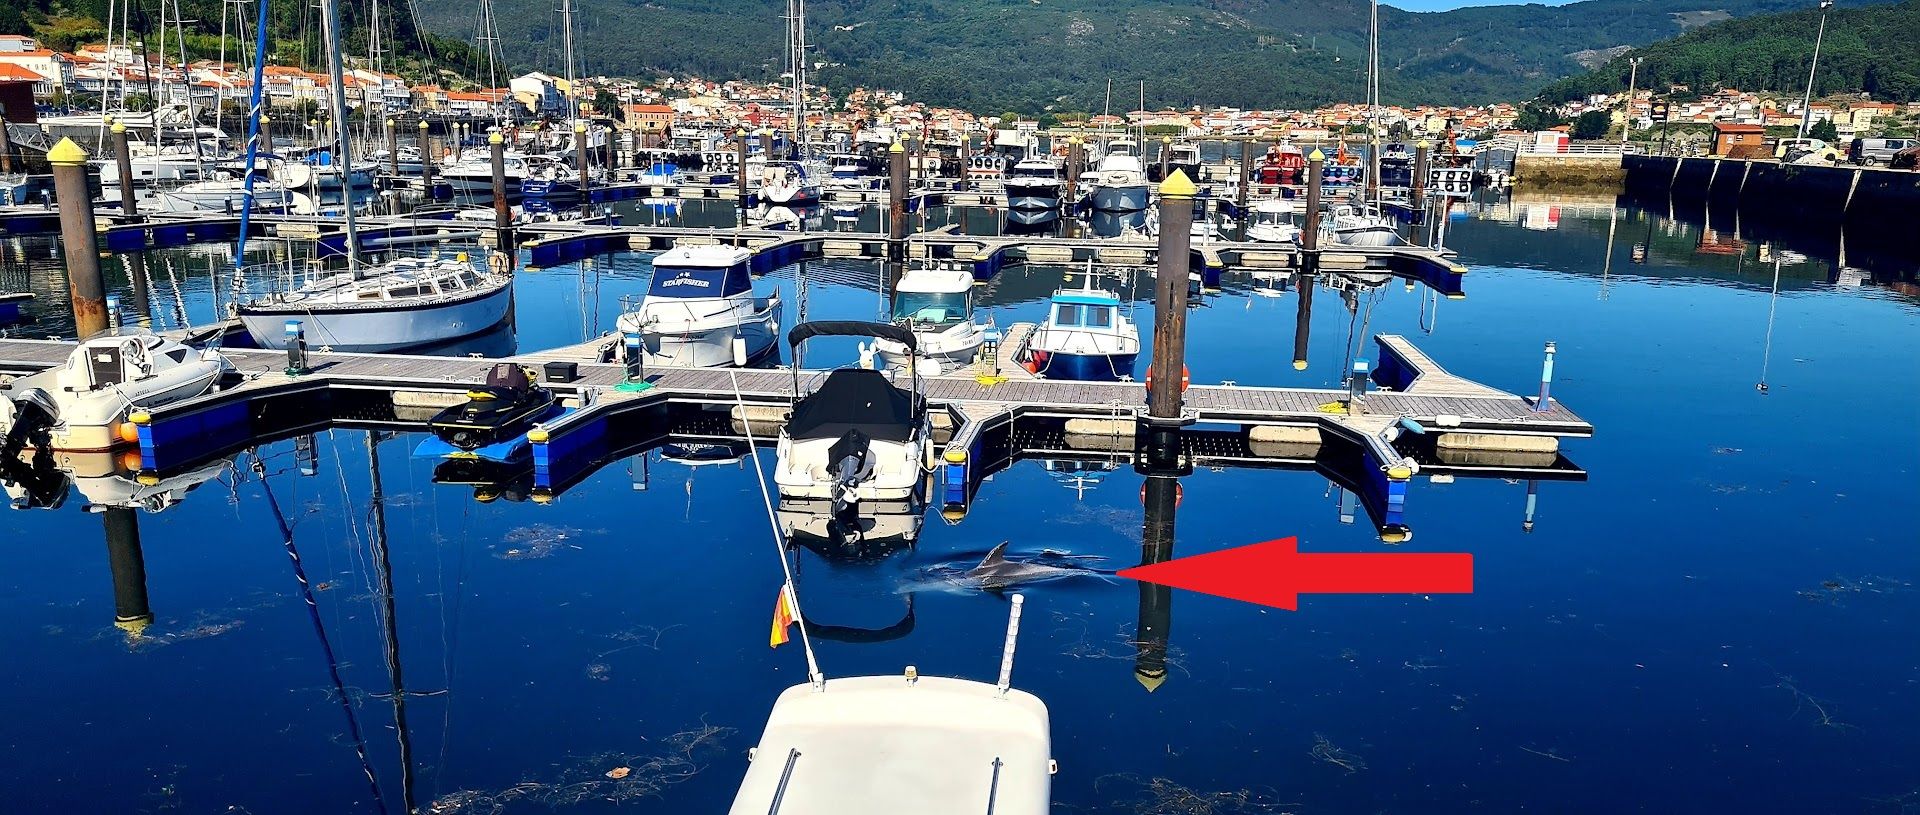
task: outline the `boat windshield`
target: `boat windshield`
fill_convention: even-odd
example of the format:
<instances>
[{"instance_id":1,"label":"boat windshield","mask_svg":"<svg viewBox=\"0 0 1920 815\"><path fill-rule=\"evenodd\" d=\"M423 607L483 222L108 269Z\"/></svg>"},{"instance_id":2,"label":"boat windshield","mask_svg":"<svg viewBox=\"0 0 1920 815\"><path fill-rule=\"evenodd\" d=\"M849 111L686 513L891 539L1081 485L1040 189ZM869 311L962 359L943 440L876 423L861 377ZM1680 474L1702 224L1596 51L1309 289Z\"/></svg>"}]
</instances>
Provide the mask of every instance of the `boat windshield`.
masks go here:
<instances>
[{"instance_id":1,"label":"boat windshield","mask_svg":"<svg viewBox=\"0 0 1920 815\"><path fill-rule=\"evenodd\" d=\"M901 292L896 295L892 317L897 321L909 321L914 328L929 327L944 327L966 322L969 318L970 306L968 293Z\"/></svg>"},{"instance_id":2,"label":"boat windshield","mask_svg":"<svg viewBox=\"0 0 1920 815\"><path fill-rule=\"evenodd\" d=\"M1107 328L1112 327L1114 307L1103 305L1088 305L1065 303L1055 304L1053 324L1058 327L1078 327Z\"/></svg>"},{"instance_id":3,"label":"boat windshield","mask_svg":"<svg viewBox=\"0 0 1920 815\"><path fill-rule=\"evenodd\" d=\"M1012 167L1007 176L1013 178L1031 178L1052 179L1057 176L1057 172L1051 164L1041 165L1028 164L1023 162Z\"/></svg>"}]
</instances>

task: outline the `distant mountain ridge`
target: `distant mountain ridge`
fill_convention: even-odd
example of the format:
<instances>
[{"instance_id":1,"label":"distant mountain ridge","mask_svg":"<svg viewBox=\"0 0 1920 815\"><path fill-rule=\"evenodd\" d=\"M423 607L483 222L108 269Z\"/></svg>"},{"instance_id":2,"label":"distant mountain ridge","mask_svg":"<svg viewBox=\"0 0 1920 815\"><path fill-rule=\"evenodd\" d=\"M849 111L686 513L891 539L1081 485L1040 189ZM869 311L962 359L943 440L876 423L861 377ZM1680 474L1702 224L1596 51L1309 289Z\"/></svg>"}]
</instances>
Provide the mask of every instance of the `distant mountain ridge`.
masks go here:
<instances>
[{"instance_id":1,"label":"distant mountain ridge","mask_svg":"<svg viewBox=\"0 0 1920 815\"><path fill-rule=\"evenodd\" d=\"M1101 110L1106 80L1115 83L1115 110L1137 106L1137 81L1147 81L1147 105L1305 106L1363 99L1368 5L1360 0L817 0L807 5L817 81L838 88L862 85L901 89L917 100L984 111ZM1382 93L1390 103L1473 103L1528 98L1547 82L1584 71L1579 59L1622 45L1638 46L1674 36L1698 21L1800 8L1806 0L1586 0L1562 6L1491 6L1421 14L1382 6ZM695 73L712 78L773 79L784 67L783 0L577 0L579 53L589 74ZM558 70L560 31L552 0L493 0L507 63ZM474 37L473 0L417 0L427 27L448 37Z\"/></svg>"}]
</instances>

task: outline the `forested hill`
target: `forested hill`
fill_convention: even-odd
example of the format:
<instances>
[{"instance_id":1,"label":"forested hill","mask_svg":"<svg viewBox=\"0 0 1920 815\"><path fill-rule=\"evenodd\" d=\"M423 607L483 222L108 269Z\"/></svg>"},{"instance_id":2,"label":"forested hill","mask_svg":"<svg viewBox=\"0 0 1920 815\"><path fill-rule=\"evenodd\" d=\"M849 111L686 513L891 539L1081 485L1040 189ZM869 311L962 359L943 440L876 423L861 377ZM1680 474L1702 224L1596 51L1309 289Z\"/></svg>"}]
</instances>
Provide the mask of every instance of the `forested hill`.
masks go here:
<instances>
[{"instance_id":1,"label":"forested hill","mask_svg":"<svg viewBox=\"0 0 1920 815\"><path fill-rule=\"evenodd\" d=\"M1727 87L1753 91L1802 91L1807 80L1819 11L1807 10L1718 23L1632 52L1643 59L1637 80L1642 88L1682 84L1699 93ZM1830 12L1813 95L1866 92L1879 100L1901 102L1920 100L1920 0L1909 0L1891 5L1836 9ZM1589 73L1548 85L1542 96L1551 101L1565 101L1596 93L1620 92L1626 85L1630 66L1623 55Z\"/></svg>"},{"instance_id":2,"label":"forested hill","mask_svg":"<svg viewBox=\"0 0 1920 815\"><path fill-rule=\"evenodd\" d=\"M465 38L430 34L419 29L407 4L378 0L342 0L343 51L357 65L368 58L374 6L378 2L379 38L384 43L381 64L386 70L417 78L448 70L464 76L478 76L476 52ZM181 54L178 35L183 30L189 59L214 58L220 55L223 24L228 36L225 53L229 61L237 61L240 51L251 52L256 6L215 0L182 0L165 2L166 54L173 61ZM0 0L0 33L30 34L46 47L67 52L82 44L105 42L109 0ZM319 68L325 61L317 4L306 0L274 0L268 3L270 52L277 62ZM162 21L162 0L131 0L133 39L144 39L150 53L160 50ZM117 39L126 0L112 3ZM243 44L238 32L250 32Z\"/></svg>"},{"instance_id":3,"label":"forested hill","mask_svg":"<svg viewBox=\"0 0 1920 815\"><path fill-rule=\"evenodd\" d=\"M808 29L819 81L840 88L859 85L899 89L922 101L994 111L1100 110L1106 81L1114 80L1116 109L1137 105L1137 82L1146 80L1148 105L1298 106L1362 98L1368 6L1366 0L809 0ZM1801 7L1812 0L1586 0L1559 6L1508 5L1419 14L1383 6L1382 93L1389 102L1477 102L1528 99L1544 84L1604 62L1614 47L1646 45L1711 21ZM576 0L581 57L589 74L643 75L653 70L720 78L772 79L783 69L783 0ZM554 0L493 0L506 57L517 66L558 70L560 29ZM434 32L468 38L475 35L475 0L418 0L422 15ZM1850 7L1874 0L1841 0Z\"/></svg>"}]
</instances>

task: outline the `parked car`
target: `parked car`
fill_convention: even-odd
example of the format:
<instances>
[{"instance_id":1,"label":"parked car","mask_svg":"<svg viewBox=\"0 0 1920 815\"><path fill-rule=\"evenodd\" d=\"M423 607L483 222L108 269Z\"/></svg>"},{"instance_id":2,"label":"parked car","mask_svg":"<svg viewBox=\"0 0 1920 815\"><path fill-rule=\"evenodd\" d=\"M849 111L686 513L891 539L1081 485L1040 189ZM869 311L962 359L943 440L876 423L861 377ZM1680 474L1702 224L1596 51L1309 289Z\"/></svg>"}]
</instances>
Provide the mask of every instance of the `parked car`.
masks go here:
<instances>
[{"instance_id":1,"label":"parked car","mask_svg":"<svg viewBox=\"0 0 1920 815\"><path fill-rule=\"evenodd\" d=\"M1802 164L1837 164L1841 157L1840 151L1822 140L1810 138L1792 138L1779 140L1776 145L1774 155L1781 163Z\"/></svg>"},{"instance_id":2,"label":"parked car","mask_svg":"<svg viewBox=\"0 0 1920 815\"><path fill-rule=\"evenodd\" d=\"M1911 138L1856 138L1851 141L1848 152L1848 159L1855 165L1888 164L1897 152L1920 143Z\"/></svg>"}]
</instances>

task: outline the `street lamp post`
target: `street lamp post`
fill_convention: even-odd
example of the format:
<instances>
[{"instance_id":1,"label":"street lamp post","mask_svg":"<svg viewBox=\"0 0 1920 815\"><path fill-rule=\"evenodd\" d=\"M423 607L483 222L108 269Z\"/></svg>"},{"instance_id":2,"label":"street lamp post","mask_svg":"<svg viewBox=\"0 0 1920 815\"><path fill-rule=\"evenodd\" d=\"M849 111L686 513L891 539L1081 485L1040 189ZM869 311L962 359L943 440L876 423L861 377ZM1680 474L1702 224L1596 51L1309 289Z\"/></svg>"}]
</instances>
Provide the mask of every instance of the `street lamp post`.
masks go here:
<instances>
[{"instance_id":1,"label":"street lamp post","mask_svg":"<svg viewBox=\"0 0 1920 815\"><path fill-rule=\"evenodd\" d=\"M1621 142L1623 147L1627 146L1632 125L1638 65L1643 61L1643 57L1629 57L1630 70L1629 85L1623 112L1623 120Z\"/></svg>"},{"instance_id":2,"label":"street lamp post","mask_svg":"<svg viewBox=\"0 0 1920 815\"><path fill-rule=\"evenodd\" d=\"M1798 135L1802 139L1807 138L1811 123L1811 94L1817 69L1820 51L1823 40L1828 11L1835 0L1821 0L1820 5L1821 14L1816 37L1816 42L1803 101L1803 113Z\"/></svg>"}]
</instances>

